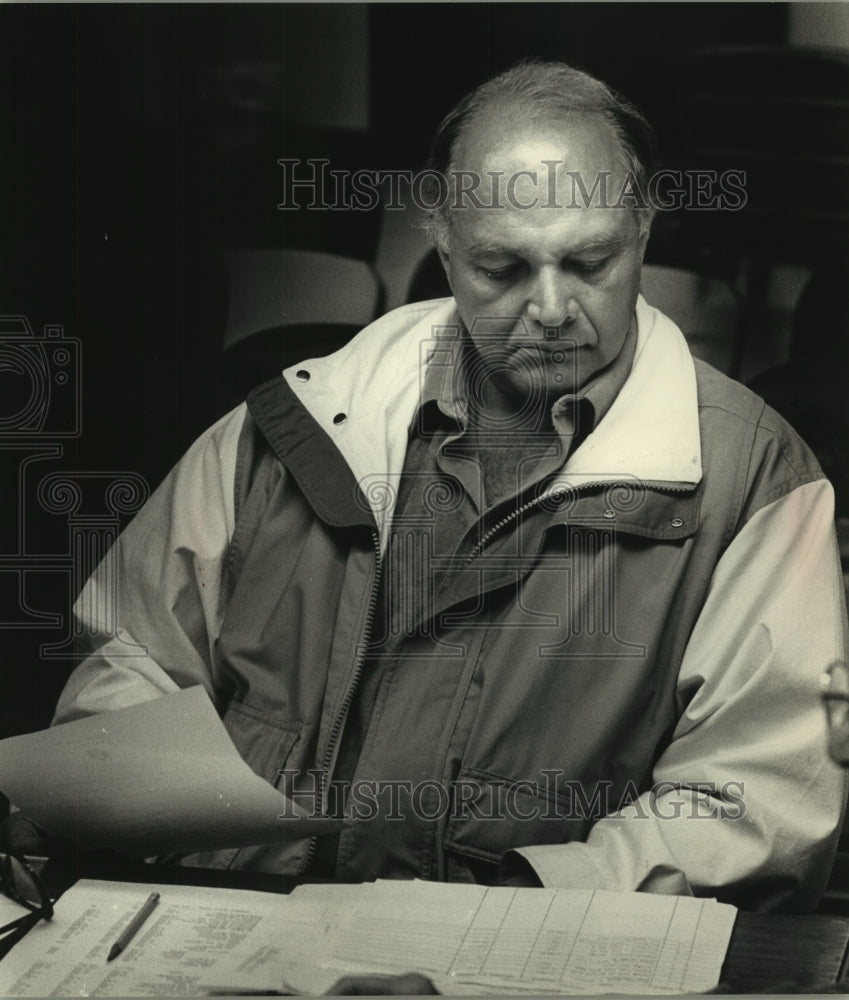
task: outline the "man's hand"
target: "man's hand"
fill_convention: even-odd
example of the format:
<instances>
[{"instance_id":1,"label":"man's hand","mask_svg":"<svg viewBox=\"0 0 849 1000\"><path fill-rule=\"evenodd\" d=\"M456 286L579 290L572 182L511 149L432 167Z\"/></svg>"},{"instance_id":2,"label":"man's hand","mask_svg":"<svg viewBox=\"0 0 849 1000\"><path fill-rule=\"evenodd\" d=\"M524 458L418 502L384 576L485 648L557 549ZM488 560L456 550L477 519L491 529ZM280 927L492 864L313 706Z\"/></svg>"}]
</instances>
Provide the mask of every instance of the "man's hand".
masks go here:
<instances>
[{"instance_id":1,"label":"man's hand","mask_svg":"<svg viewBox=\"0 0 849 1000\"><path fill-rule=\"evenodd\" d=\"M428 978L418 973L409 973L400 975L383 975L379 974L346 976L339 979L325 994L330 996L351 995L431 995L440 993Z\"/></svg>"}]
</instances>

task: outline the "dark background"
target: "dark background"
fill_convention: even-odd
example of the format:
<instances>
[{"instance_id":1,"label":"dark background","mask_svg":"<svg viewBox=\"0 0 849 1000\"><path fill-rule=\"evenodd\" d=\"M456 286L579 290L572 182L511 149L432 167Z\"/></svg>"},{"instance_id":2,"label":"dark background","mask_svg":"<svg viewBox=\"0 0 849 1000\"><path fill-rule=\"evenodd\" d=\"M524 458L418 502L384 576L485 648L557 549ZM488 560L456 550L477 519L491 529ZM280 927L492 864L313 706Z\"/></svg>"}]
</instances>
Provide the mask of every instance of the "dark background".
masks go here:
<instances>
[{"instance_id":1,"label":"dark background","mask_svg":"<svg viewBox=\"0 0 849 1000\"><path fill-rule=\"evenodd\" d=\"M781 4L529 4L428 4L234 6L224 5L0 5L0 315L27 316L37 339L49 323L80 343L70 358L83 421L77 434L67 393L43 434L21 438L7 421L2 425L0 479L0 736L45 726L71 662L43 655L42 643L63 640L74 580L68 516L46 510L37 485L49 472L136 473L154 487L195 436L222 412L220 341L228 294L218 250L233 245L314 247L374 261L380 229L379 212L311 218L280 213L280 156L327 155L342 166L382 169L417 168L424 159L428 137L445 111L469 88L528 54L564 59L601 77L642 106L657 127L665 160L674 164L680 144L674 88L677 62L698 47L720 42L784 42L789 8ZM0 363L1 418L15 416L30 390L20 370Z\"/></svg>"}]
</instances>

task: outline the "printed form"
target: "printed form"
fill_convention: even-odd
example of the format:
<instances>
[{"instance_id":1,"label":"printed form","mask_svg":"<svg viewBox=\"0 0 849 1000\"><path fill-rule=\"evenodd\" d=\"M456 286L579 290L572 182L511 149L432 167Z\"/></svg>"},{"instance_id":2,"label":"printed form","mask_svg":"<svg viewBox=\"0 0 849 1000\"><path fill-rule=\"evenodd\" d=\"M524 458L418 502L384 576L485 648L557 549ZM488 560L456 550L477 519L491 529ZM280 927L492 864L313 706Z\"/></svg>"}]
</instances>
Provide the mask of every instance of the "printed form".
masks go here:
<instances>
[{"instance_id":1,"label":"printed form","mask_svg":"<svg viewBox=\"0 0 849 1000\"><path fill-rule=\"evenodd\" d=\"M736 913L735 908L709 900L633 893L506 888L386 881L369 884L300 886L287 896L256 892L83 880L58 901L53 922L41 922L0 963L0 996L201 996L209 988L268 990L290 985L306 993L320 994L347 972L422 972L444 992L458 994L540 993L564 994L613 992L656 995L708 990L717 984ZM107 952L152 888L161 892L160 904L118 960L106 964Z\"/></svg>"},{"instance_id":2,"label":"printed form","mask_svg":"<svg viewBox=\"0 0 849 1000\"><path fill-rule=\"evenodd\" d=\"M711 900L594 890L519 889L472 886L445 886L425 882L403 883L378 882L371 890L381 897L342 920L333 947L334 962L364 969L362 955L370 955L372 967L380 955L390 956L395 969L402 966L428 973L445 992L456 992L461 982L484 988L478 992L588 993L611 992L658 994L707 990L717 985L737 910Z\"/></svg>"}]
</instances>

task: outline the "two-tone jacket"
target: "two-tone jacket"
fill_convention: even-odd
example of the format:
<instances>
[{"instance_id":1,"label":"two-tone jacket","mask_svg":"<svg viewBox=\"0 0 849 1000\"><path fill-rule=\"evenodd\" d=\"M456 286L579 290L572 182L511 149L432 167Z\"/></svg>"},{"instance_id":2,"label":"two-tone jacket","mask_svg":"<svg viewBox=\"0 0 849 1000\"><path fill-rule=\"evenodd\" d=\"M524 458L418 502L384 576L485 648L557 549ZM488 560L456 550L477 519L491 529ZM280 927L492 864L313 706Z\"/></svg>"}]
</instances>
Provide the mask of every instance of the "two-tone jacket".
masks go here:
<instances>
[{"instance_id":1,"label":"two-tone jacket","mask_svg":"<svg viewBox=\"0 0 849 1000\"><path fill-rule=\"evenodd\" d=\"M817 678L846 652L846 617L834 533L831 489L803 442L758 397L693 358L675 325L640 299L637 306L638 340L632 370L611 408L568 460L541 500L547 521L532 550L491 556L485 542L458 572L467 575L466 599L438 611L430 626L396 638L386 664L347 800L352 815L339 840L338 878L470 879L469 859L494 864L517 849L545 885L711 894L754 908L813 906L828 874L844 807L844 775L829 761ZM366 652L397 483L418 404L422 369L442 339L463 335L452 299L406 306L378 320L335 355L298 364L259 390L197 440L132 523L77 600L79 629L91 634L98 609L117 585L118 630L93 637L91 654L72 675L57 707L56 722L140 702L198 683L210 693L239 752L257 773L300 798L326 792ZM197 856L192 861L293 873L305 871L314 845L305 840ZM516 510L498 530L520 533L524 511Z\"/></svg>"}]
</instances>

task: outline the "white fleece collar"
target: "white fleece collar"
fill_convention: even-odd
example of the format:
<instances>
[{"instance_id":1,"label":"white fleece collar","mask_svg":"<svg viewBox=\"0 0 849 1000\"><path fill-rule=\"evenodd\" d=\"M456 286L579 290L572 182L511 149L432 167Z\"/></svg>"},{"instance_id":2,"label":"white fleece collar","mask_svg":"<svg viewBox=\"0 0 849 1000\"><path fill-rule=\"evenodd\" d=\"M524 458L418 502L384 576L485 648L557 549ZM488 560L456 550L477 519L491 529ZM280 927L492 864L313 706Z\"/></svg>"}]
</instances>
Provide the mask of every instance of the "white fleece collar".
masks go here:
<instances>
[{"instance_id":1,"label":"white fleece collar","mask_svg":"<svg viewBox=\"0 0 849 1000\"><path fill-rule=\"evenodd\" d=\"M409 430L417 410L424 364L442 339L460 336L461 328L453 298L405 306L375 321L339 351L327 357L306 361L283 371L284 378L340 450L372 506L382 537L391 518L395 490L403 467ZM690 487L700 482L702 472L695 369L685 339L674 323L639 297L636 309L638 337L632 369L627 381L601 422L569 459L558 481L569 486L609 481L664 483Z\"/></svg>"},{"instance_id":2,"label":"white fleece collar","mask_svg":"<svg viewBox=\"0 0 849 1000\"><path fill-rule=\"evenodd\" d=\"M639 296L636 309L638 337L631 373L604 418L569 459L558 481L574 485L589 481L636 480L643 482L694 486L701 480L702 472L696 376L692 357L684 337L675 324Z\"/></svg>"}]
</instances>

